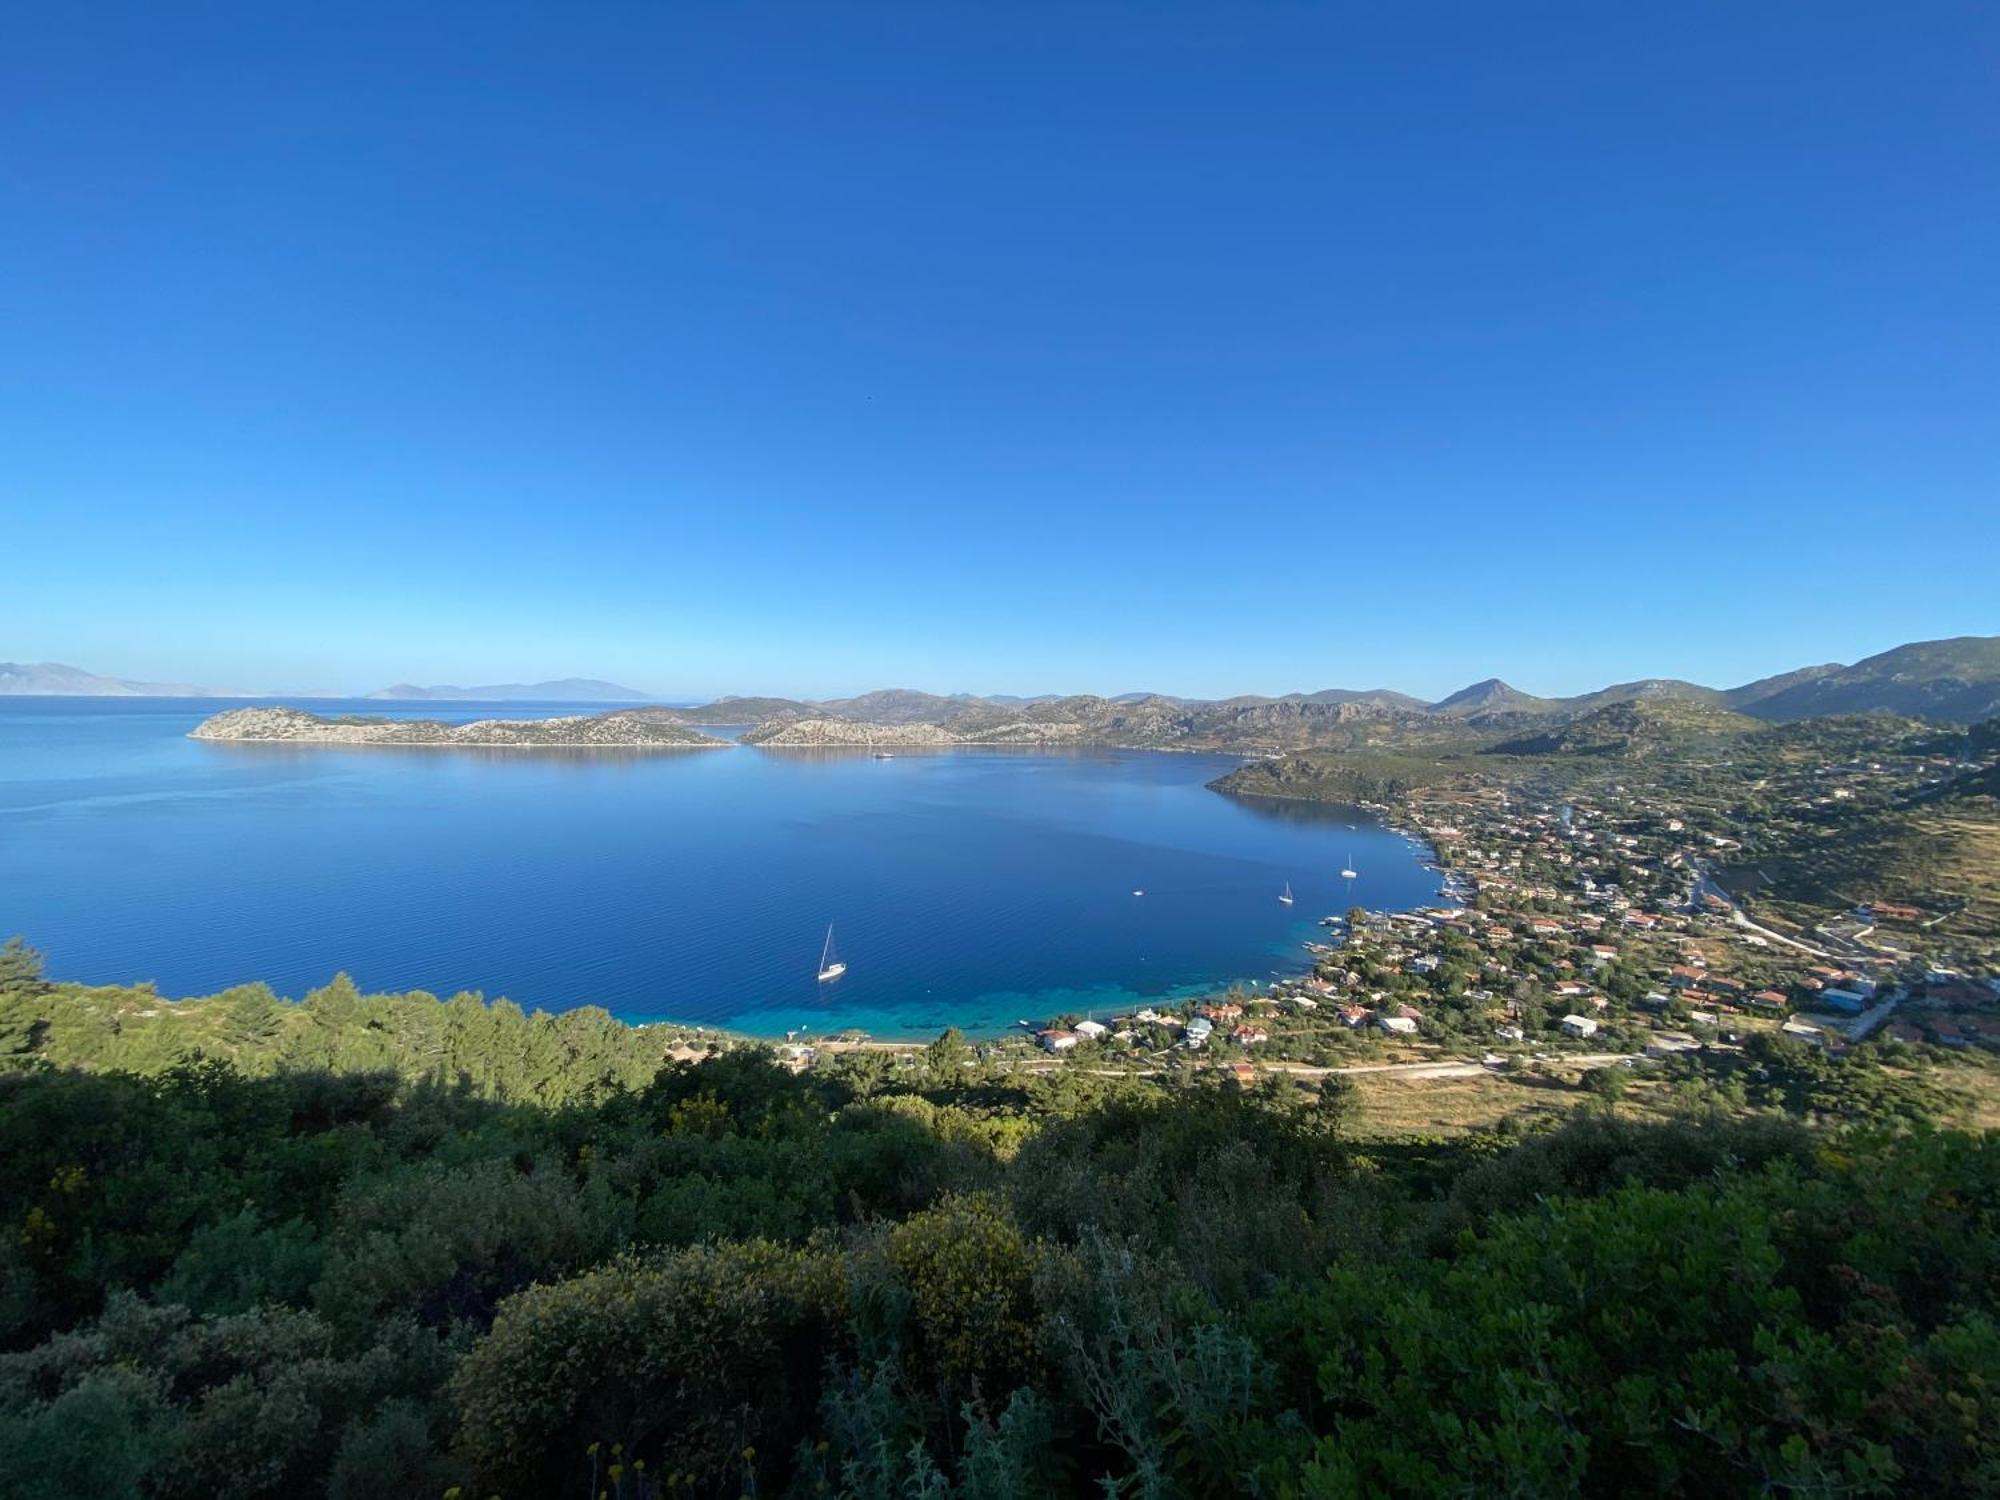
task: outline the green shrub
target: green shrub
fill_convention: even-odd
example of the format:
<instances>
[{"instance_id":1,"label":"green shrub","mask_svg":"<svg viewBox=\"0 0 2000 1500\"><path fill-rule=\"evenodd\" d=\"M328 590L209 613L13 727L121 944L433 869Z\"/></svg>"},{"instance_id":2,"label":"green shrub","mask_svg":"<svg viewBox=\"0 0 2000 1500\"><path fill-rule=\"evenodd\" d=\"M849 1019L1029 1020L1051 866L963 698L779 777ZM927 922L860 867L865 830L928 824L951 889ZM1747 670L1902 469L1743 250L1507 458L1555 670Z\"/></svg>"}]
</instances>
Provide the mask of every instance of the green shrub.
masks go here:
<instances>
[{"instance_id":1,"label":"green shrub","mask_svg":"<svg viewBox=\"0 0 2000 1500\"><path fill-rule=\"evenodd\" d=\"M628 1259L554 1285L535 1286L505 1302L489 1333L469 1352L452 1382L462 1449L486 1483L520 1494L554 1494L593 1443L619 1443L627 1455L694 1476L706 1487L741 1469L745 1448L771 1458L791 1452L803 1437L815 1404L825 1360L842 1345L846 1287L839 1257L820 1249L799 1250L754 1242L683 1250L648 1260Z\"/></svg>"},{"instance_id":2,"label":"green shrub","mask_svg":"<svg viewBox=\"0 0 2000 1500\"><path fill-rule=\"evenodd\" d=\"M913 1215L893 1228L886 1239L886 1257L909 1295L917 1344L916 1359L949 1392L996 1394L1013 1390L1032 1370L1037 1355L1032 1284L1037 1255L999 1201L988 1194L946 1198L938 1207Z\"/></svg>"}]
</instances>

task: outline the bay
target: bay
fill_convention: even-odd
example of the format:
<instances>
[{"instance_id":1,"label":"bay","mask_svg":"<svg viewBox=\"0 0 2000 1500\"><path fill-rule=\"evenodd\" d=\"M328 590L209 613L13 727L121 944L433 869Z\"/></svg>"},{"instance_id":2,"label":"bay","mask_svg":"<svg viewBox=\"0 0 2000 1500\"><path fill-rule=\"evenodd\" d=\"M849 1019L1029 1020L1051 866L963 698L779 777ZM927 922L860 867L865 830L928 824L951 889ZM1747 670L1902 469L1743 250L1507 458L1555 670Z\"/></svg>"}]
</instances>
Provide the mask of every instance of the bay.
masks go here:
<instances>
[{"instance_id":1,"label":"bay","mask_svg":"<svg viewBox=\"0 0 2000 1500\"><path fill-rule=\"evenodd\" d=\"M101 983L153 980L169 996L200 994L259 979L294 997L345 969L366 989L473 990L554 1011L594 1003L633 1023L668 1019L765 1035L855 1027L884 1038L934 1035L950 1024L976 1034L1063 1012L1106 1014L1139 1002L1302 969L1318 918L1356 905L1403 910L1437 897L1422 847L1357 810L1223 796L1205 785L1239 763L1230 757L1122 750L963 749L895 755L749 749L635 752L236 745L189 741L186 731L226 704L212 700L0 698L0 936L20 932L49 955L52 976ZM602 711L593 704L306 703L315 710L453 719ZM829 985L814 977L829 922L849 972Z\"/></svg>"}]
</instances>

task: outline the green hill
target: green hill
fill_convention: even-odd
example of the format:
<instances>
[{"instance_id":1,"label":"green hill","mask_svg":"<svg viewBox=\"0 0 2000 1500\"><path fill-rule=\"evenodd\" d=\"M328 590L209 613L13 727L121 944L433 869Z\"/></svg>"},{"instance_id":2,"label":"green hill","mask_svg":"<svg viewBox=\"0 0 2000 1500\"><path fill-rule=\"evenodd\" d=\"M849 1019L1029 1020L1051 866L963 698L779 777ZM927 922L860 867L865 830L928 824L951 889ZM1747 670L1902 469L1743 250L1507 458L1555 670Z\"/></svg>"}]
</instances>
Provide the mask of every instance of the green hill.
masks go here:
<instances>
[{"instance_id":1,"label":"green hill","mask_svg":"<svg viewBox=\"0 0 2000 1500\"><path fill-rule=\"evenodd\" d=\"M1683 751L1765 729L1758 721L1708 703L1667 698L1642 698L1610 704L1561 725L1504 740L1484 753L1499 755L1532 756L1640 756Z\"/></svg>"},{"instance_id":2,"label":"green hill","mask_svg":"<svg viewBox=\"0 0 2000 1500\"><path fill-rule=\"evenodd\" d=\"M1653 678L1612 685L1595 692L1561 700L1562 707L1567 711L1582 714L1615 704L1639 701L1686 701L1727 708L1727 695L1720 691L1682 680Z\"/></svg>"},{"instance_id":3,"label":"green hill","mask_svg":"<svg viewBox=\"0 0 2000 1500\"><path fill-rule=\"evenodd\" d=\"M1497 678L1491 678L1468 686L1430 705L1428 712L1448 718L1470 719L1503 714L1537 714L1557 712L1561 707L1560 702L1523 693Z\"/></svg>"},{"instance_id":4,"label":"green hill","mask_svg":"<svg viewBox=\"0 0 2000 1500\"><path fill-rule=\"evenodd\" d=\"M1736 707L1759 718L1781 721L1848 713L1887 712L1949 723L1973 723L2000 714L2000 636L1966 636L1900 646L1844 668L1811 670L1811 674L1750 685L1732 695Z\"/></svg>"},{"instance_id":5,"label":"green hill","mask_svg":"<svg viewBox=\"0 0 2000 1500\"><path fill-rule=\"evenodd\" d=\"M1884 901L1920 908L1934 935L1961 940L1969 951L2000 963L2000 812L2000 761L1990 759L1961 767L1943 781L1882 807L1812 809L1773 825L1754 853L1741 856L1730 876L1755 899L1811 911L1842 910Z\"/></svg>"},{"instance_id":6,"label":"green hill","mask_svg":"<svg viewBox=\"0 0 2000 1500\"><path fill-rule=\"evenodd\" d=\"M1449 781L1461 768L1452 761L1428 756L1359 750L1355 751L1319 751L1291 754L1243 766L1209 784L1216 790L1235 795L1266 796L1338 803L1390 802L1413 789Z\"/></svg>"},{"instance_id":7,"label":"green hill","mask_svg":"<svg viewBox=\"0 0 2000 1500\"><path fill-rule=\"evenodd\" d=\"M52 985L14 948L0 952L0 1484L9 1500L383 1500L824 1496L830 1500L1369 1495L1987 1496L2000 1408L2000 1137L1936 1129L1914 1060L1753 1043L1733 1097L1691 1072L1708 1108L1651 1124L1607 1101L1563 1124L1414 1138L1362 1134L1349 1088L1168 1067L1145 1077L1023 1070L947 1036L900 1059L860 1052L796 1075L757 1048L659 1065L659 1040L588 1013L549 1019L466 1000L364 996L339 981L291 1008L254 986L180 1010L156 994Z\"/></svg>"}]
</instances>

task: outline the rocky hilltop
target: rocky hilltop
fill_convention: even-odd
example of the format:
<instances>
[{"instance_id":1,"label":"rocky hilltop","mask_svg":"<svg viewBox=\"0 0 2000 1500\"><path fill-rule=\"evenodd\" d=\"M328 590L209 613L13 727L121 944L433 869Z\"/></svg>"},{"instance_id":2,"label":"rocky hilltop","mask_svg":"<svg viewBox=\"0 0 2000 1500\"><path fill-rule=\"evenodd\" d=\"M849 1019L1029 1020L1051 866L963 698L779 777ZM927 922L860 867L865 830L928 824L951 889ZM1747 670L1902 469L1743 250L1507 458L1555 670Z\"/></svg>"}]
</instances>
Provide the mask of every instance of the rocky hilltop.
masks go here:
<instances>
[{"instance_id":1,"label":"rocky hilltop","mask_svg":"<svg viewBox=\"0 0 2000 1500\"><path fill-rule=\"evenodd\" d=\"M726 747L728 742L694 731L665 711L645 709L525 720L489 719L454 725L432 720L398 720L366 716L324 717L294 708L276 706L232 709L209 717L189 737L208 741L345 745L376 745L547 748L614 747L661 749Z\"/></svg>"},{"instance_id":2,"label":"rocky hilltop","mask_svg":"<svg viewBox=\"0 0 2000 1500\"><path fill-rule=\"evenodd\" d=\"M1087 727L1081 723L1059 721L1041 722L1016 719L967 727L957 725L947 727L932 723L884 723L832 718L777 720L760 725L742 737L744 743L766 748L829 748L852 747L883 748L937 748L978 745L1071 743L1088 737Z\"/></svg>"}]
</instances>

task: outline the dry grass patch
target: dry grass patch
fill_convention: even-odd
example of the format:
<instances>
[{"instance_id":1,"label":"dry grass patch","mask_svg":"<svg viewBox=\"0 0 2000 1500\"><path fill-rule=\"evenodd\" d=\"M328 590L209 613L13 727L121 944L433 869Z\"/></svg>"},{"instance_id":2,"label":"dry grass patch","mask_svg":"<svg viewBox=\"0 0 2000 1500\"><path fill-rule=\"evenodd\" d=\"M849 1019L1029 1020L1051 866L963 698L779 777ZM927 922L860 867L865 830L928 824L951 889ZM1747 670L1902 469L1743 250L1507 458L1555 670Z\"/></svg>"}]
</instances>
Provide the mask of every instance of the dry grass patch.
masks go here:
<instances>
[{"instance_id":1,"label":"dry grass patch","mask_svg":"<svg viewBox=\"0 0 2000 1500\"><path fill-rule=\"evenodd\" d=\"M1551 1079L1492 1073L1481 1077L1416 1079L1401 1075L1350 1075L1356 1094L1355 1130L1364 1135L1447 1135L1492 1128L1504 1119L1523 1112L1568 1113L1589 1097L1580 1090Z\"/></svg>"}]
</instances>

